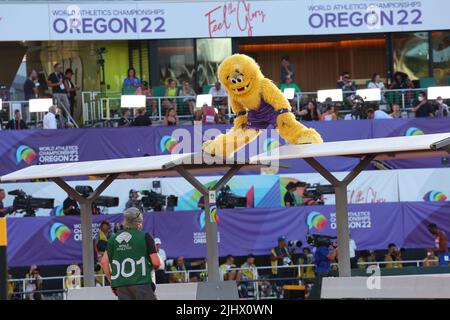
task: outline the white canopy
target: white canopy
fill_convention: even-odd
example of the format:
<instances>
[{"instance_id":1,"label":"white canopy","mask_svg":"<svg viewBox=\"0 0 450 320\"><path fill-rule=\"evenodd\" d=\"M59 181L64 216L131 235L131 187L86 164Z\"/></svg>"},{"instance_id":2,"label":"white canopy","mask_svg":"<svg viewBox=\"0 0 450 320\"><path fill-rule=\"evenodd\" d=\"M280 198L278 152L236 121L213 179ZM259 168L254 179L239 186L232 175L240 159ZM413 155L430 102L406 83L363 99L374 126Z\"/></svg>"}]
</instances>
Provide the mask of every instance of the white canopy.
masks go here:
<instances>
[{"instance_id":1,"label":"white canopy","mask_svg":"<svg viewBox=\"0 0 450 320\"><path fill-rule=\"evenodd\" d=\"M264 153L251 158L250 163L274 161L287 159L312 158L330 156L343 156L360 157L366 155L373 154L377 155L375 159L379 160L409 158L427 157L438 156L442 154L448 154L444 151L433 148L433 144L441 141L450 138L450 133L444 133L440 134L436 134L383 138L329 142L321 144L285 145L268 153Z\"/></svg>"}]
</instances>

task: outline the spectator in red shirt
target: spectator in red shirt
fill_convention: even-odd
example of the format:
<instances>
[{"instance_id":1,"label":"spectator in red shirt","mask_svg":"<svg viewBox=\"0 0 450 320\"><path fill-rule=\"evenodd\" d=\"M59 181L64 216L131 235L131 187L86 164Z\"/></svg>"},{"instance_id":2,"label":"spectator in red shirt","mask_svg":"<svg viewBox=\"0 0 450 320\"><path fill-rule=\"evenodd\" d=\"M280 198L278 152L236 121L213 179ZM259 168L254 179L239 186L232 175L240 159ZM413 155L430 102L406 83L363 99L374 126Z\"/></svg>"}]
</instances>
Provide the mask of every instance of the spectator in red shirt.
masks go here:
<instances>
[{"instance_id":1,"label":"spectator in red shirt","mask_svg":"<svg viewBox=\"0 0 450 320\"><path fill-rule=\"evenodd\" d=\"M428 225L428 229L431 234L435 237L435 241L436 251L438 255L439 263L440 266L447 266L449 263L450 259L448 249L448 238L445 232L439 229L436 224L432 223Z\"/></svg>"}]
</instances>

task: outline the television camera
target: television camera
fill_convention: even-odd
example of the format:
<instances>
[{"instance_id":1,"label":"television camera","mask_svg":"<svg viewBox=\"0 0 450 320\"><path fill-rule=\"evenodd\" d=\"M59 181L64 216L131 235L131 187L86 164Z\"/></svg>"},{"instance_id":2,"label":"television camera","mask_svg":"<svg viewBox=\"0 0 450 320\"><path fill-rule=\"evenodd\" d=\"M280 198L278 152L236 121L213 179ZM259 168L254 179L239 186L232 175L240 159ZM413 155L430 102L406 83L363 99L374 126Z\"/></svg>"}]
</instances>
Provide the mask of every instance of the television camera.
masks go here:
<instances>
[{"instance_id":1,"label":"television camera","mask_svg":"<svg viewBox=\"0 0 450 320\"><path fill-rule=\"evenodd\" d=\"M149 191L145 190L139 193L144 196L141 199L144 209L148 209L150 208L156 211L163 211L164 206L169 207L176 207L178 204L178 197L171 195L167 196L156 192L152 190Z\"/></svg>"},{"instance_id":2,"label":"television camera","mask_svg":"<svg viewBox=\"0 0 450 320\"><path fill-rule=\"evenodd\" d=\"M99 207L105 207L109 208L110 207L117 207L119 204L119 199L118 197L106 196L100 196L92 203L93 209L93 213L95 214L100 213ZM75 189L82 197L87 198L94 192L92 187L91 186L83 185L79 185L75 187Z\"/></svg>"},{"instance_id":3,"label":"television camera","mask_svg":"<svg viewBox=\"0 0 450 320\"><path fill-rule=\"evenodd\" d=\"M311 184L307 184L300 182L299 181L299 186L303 186L305 187L303 195L304 197L312 199L311 204L324 205L323 195L326 194L334 194L335 192L334 187L331 185ZM309 205L308 201L306 204Z\"/></svg>"},{"instance_id":4,"label":"television camera","mask_svg":"<svg viewBox=\"0 0 450 320\"><path fill-rule=\"evenodd\" d=\"M227 184L221 189L219 191L217 197L217 207L220 208L227 208L246 207L247 205L247 198L245 197L239 196L232 193L230 188Z\"/></svg>"},{"instance_id":5,"label":"television camera","mask_svg":"<svg viewBox=\"0 0 450 320\"><path fill-rule=\"evenodd\" d=\"M54 199L50 198L35 198L26 194L23 190L17 189L12 191L8 192L9 195L15 196L13 203L12 210L18 212L25 212L24 217L31 217L35 216L35 211L40 208L47 209L52 209L54 206Z\"/></svg>"},{"instance_id":6,"label":"television camera","mask_svg":"<svg viewBox=\"0 0 450 320\"><path fill-rule=\"evenodd\" d=\"M329 247L329 246L333 245L334 240L338 238L334 236L323 235L317 234L307 235L307 243L312 246L316 247L325 246Z\"/></svg>"}]
</instances>

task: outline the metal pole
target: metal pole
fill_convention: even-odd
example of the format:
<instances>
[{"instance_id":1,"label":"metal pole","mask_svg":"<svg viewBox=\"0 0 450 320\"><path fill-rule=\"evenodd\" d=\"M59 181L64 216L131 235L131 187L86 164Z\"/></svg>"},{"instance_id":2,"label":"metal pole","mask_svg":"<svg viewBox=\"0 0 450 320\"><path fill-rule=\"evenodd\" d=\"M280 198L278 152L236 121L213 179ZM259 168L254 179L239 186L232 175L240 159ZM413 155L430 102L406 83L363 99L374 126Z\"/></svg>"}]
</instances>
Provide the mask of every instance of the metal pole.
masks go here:
<instances>
[{"instance_id":1,"label":"metal pole","mask_svg":"<svg viewBox=\"0 0 450 320\"><path fill-rule=\"evenodd\" d=\"M205 227L206 231L207 261L207 273L208 281L213 282L220 281L219 266L218 243L217 224L211 221L210 216L210 206L209 191L204 196Z\"/></svg>"},{"instance_id":2,"label":"metal pole","mask_svg":"<svg viewBox=\"0 0 450 320\"><path fill-rule=\"evenodd\" d=\"M351 269L349 247L349 242L350 238L349 234L348 217L347 190L347 185L344 183L340 183L335 187L336 205L336 214L337 236L339 249L338 254L338 268L340 277L351 277Z\"/></svg>"},{"instance_id":3,"label":"metal pole","mask_svg":"<svg viewBox=\"0 0 450 320\"><path fill-rule=\"evenodd\" d=\"M94 252L92 230L92 201L85 199L80 202L81 221L82 235L82 245L83 267L83 271L84 287L95 287L94 257Z\"/></svg>"}]
</instances>

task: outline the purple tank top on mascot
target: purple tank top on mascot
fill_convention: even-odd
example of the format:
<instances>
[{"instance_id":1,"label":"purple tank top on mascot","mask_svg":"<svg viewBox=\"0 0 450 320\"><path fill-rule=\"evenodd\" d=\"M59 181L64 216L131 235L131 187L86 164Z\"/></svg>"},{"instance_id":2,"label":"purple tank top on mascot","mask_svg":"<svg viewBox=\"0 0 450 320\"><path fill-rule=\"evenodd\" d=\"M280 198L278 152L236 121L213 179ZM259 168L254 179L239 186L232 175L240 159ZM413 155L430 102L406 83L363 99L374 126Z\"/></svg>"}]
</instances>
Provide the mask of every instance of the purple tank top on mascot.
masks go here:
<instances>
[{"instance_id":1,"label":"purple tank top on mascot","mask_svg":"<svg viewBox=\"0 0 450 320\"><path fill-rule=\"evenodd\" d=\"M247 114L248 114L248 120L245 128L260 129L266 129L270 124L275 128L277 124L277 119L278 115L287 112L291 112L287 109L281 109L277 111L269 104L262 99L259 108L256 110L249 110Z\"/></svg>"}]
</instances>

